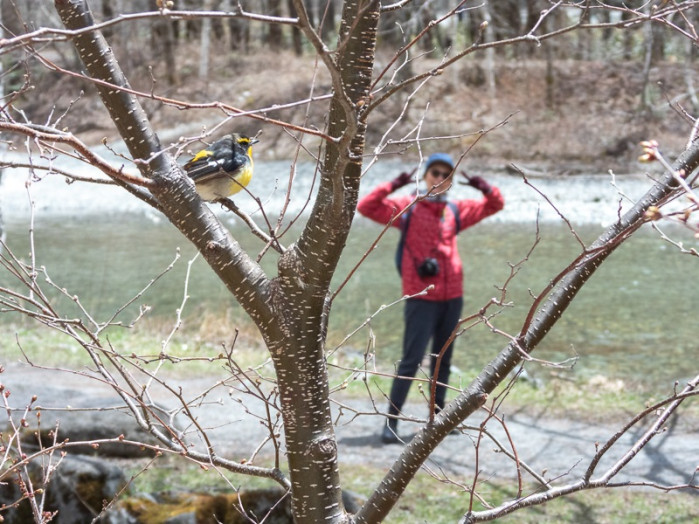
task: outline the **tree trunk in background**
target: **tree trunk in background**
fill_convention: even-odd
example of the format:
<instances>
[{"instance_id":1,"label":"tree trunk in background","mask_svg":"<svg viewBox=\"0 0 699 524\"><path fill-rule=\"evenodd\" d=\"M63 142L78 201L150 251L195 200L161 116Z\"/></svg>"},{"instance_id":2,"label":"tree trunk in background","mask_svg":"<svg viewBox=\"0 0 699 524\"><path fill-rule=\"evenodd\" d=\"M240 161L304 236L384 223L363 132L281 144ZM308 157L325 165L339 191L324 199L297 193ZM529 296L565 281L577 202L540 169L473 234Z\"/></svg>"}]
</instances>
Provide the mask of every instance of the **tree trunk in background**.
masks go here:
<instances>
[{"instance_id":1,"label":"tree trunk in background","mask_svg":"<svg viewBox=\"0 0 699 524\"><path fill-rule=\"evenodd\" d=\"M652 54L651 63L657 63L665 59L665 26L658 24L650 24L651 31L653 35L651 49Z\"/></svg>"},{"instance_id":2,"label":"tree trunk in background","mask_svg":"<svg viewBox=\"0 0 699 524\"><path fill-rule=\"evenodd\" d=\"M317 0L320 2L318 11L321 36L324 41L328 41L333 33L335 32L335 26L336 14L335 3L331 0Z\"/></svg>"},{"instance_id":3,"label":"tree trunk in background","mask_svg":"<svg viewBox=\"0 0 699 524\"><path fill-rule=\"evenodd\" d=\"M245 53L249 49L250 33L249 24L247 20L236 18L232 18L228 20L228 26L230 30L231 42L231 49Z\"/></svg>"},{"instance_id":4,"label":"tree trunk in background","mask_svg":"<svg viewBox=\"0 0 699 524\"><path fill-rule=\"evenodd\" d=\"M597 47L600 48L601 52L600 54L604 54L606 50L610 49L613 44L613 40L615 35L615 32L613 28L609 27L602 31L602 36L601 40L597 41L598 43ZM612 19L611 13L607 11L603 11L597 15L602 23L611 23Z\"/></svg>"},{"instance_id":5,"label":"tree trunk in background","mask_svg":"<svg viewBox=\"0 0 699 524\"><path fill-rule=\"evenodd\" d=\"M449 35L445 35L445 26L442 24L434 24L429 30L426 36L423 40L426 50L436 51L438 56L442 56L452 44ZM421 22L419 29L421 30L437 19L439 11L435 10L434 6L426 2L419 10L419 14Z\"/></svg>"},{"instance_id":6,"label":"tree trunk in background","mask_svg":"<svg viewBox=\"0 0 699 524\"><path fill-rule=\"evenodd\" d=\"M550 110L555 108L555 65L554 65L556 54L555 45L556 45L554 41L547 41L542 44L544 48L544 52L546 63L545 84L546 88L545 95L545 106ZM555 21L548 17L543 22L545 32L546 31L552 31Z\"/></svg>"},{"instance_id":7,"label":"tree trunk in background","mask_svg":"<svg viewBox=\"0 0 699 524\"><path fill-rule=\"evenodd\" d=\"M623 51L623 58L625 61L629 61L632 59L633 49L633 39L634 31L624 31L622 35ZM631 18L631 14L626 11L622 11L621 20L627 20Z\"/></svg>"},{"instance_id":8,"label":"tree trunk in background","mask_svg":"<svg viewBox=\"0 0 699 524\"><path fill-rule=\"evenodd\" d=\"M490 25L493 31L493 39L498 39L511 38L520 33L520 29L522 25L521 14L519 8L519 0L498 0L496 1L488 0L491 21ZM522 45L516 45L513 49L516 56L520 53L519 49Z\"/></svg>"},{"instance_id":9,"label":"tree trunk in background","mask_svg":"<svg viewBox=\"0 0 699 524\"><path fill-rule=\"evenodd\" d=\"M488 48L485 52L485 67L484 67L489 98L494 99L496 95L495 63L495 50L492 48ZM485 29L485 41L490 42L494 37L494 32L491 14L491 2L487 0L483 3L482 12L483 21L488 22L488 24Z\"/></svg>"},{"instance_id":10,"label":"tree trunk in background","mask_svg":"<svg viewBox=\"0 0 699 524\"><path fill-rule=\"evenodd\" d=\"M168 85L171 86L179 84L179 78L177 65L175 59L175 33L173 25L167 18L157 18L152 22L151 29L151 43L153 50L153 56L162 55L166 70L165 75ZM152 10L157 10L157 5L155 0L149 0L149 8Z\"/></svg>"},{"instance_id":11,"label":"tree trunk in background","mask_svg":"<svg viewBox=\"0 0 699 524\"><path fill-rule=\"evenodd\" d=\"M486 7L484 3L481 9L469 10L466 14L467 18L466 29L468 37L468 43L471 44L477 40L481 32L481 25L484 20L483 15Z\"/></svg>"},{"instance_id":12,"label":"tree trunk in background","mask_svg":"<svg viewBox=\"0 0 699 524\"><path fill-rule=\"evenodd\" d=\"M220 24L221 35L222 43L222 48L227 50L232 48L232 34L230 25L224 19ZM220 9L225 12L230 12L232 7L231 0L222 0L220 5Z\"/></svg>"},{"instance_id":13,"label":"tree trunk in background","mask_svg":"<svg viewBox=\"0 0 699 524\"><path fill-rule=\"evenodd\" d=\"M431 11L429 8L429 4L425 3L418 10L414 15L417 26L415 29L415 34L427 27L431 19ZM419 42L419 47L423 52L431 53L435 48L433 41L435 36L434 29L436 28L432 28L423 36Z\"/></svg>"},{"instance_id":14,"label":"tree trunk in background","mask_svg":"<svg viewBox=\"0 0 699 524\"><path fill-rule=\"evenodd\" d=\"M305 0L304 3L306 7L306 13L308 17L311 27L317 30L317 26L319 18L318 13L318 0ZM293 5L293 0L289 3ZM295 13L295 6L294 11Z\"/></svg>"},{"instance_id":15,"label":"tree trunk in background","mask_svg":"<svg viewBox=\"0 0 699 524\"><path fill-rule=\"evenodd\" d=\"M3 22L2 28L4 34L9 37L9 36L23 33L22 24L18 17L14 6L10 2L4 1L0 1L0 9L1 11L0 16Z\"/></svg>"},{"instance_id":16,"label":"tree trunk in background","mask_svg":"<svg viewBox=\"0 0 699 524\"><path fill-rule=\"evenodd\" d=\"M685 63L684 75L688 96L692 104L694 115L699 111L699 97L697 94L697 87L694 81L694 76L696 73L696 67L695 65L697 53L697 48L691 40L686 39ZM694 13L697 20L695 27L699 26L699 13Z\"/></svg>"},{"instance_id":17,"label":"tree trunk in background","mask_svg":"<svg viewBox=\"0 0 699 524\"><path fill-rule=\"evenodd\" d=\"M101 4L102 16L103 20L108 20L114 18L114 11L113 2L110 0L102 0ZM106 27L103 31L105 38L111 38L114 33L113 27Z\"/></svg>"},{"instance_id":18,"label":"tree trunk in background","mask_svg":"<svg viewBox=\"0 0 699 524\"><path fill-rule=\"evenodd\" d=\"M279 24L269 24L266 43L271 49L278 50L282 48L283 44L283 39L282 26ZM282 0L268 0L269 4L269 15L275 17L282 17Z\"/></svg>"},{"instance_id":19,"label":"tree trunk in background","mask_svg":"<svg viewBox=\"0 0 699 524\"><path fill-rule=\"evenodd\" d=\"M646 24L643 29L646 38L645 41L645 56L643 68L643 85L641 91L641 97L639 110L642 112L647 112L650 108L650 71L653 59L653 46L654 33L652 24Z\"/></svg>"},{"instance_id":20,"label":"tree trunk in background","mask_svg":"<svg viewBox=\"0 0 699 524\"><path fill-rule=\"evenodd\" d=\"M208 77L209 65L209 56L211 36L211 18L204 18L202 22L200 40L200 55L198 73L199 78L203 79ZM205 0L203 6L203 10L211 10L212 0Z\"/></svg>"},{"instance_id":21,"label":"tree trunk in background","mask_svg":"<svg viewBox=\"0 0 699 524\"><path fill-rule=\"evenodd\" d=\"M303 53L303 39L301 31L298 26L292 26L292 42L294 51L297 56L301 56ZM287 0L287 4L290 16L293 17L297 17L298 14L294 5L293 0Z\"/></svg>"},{"instance_id":22,"label":"tree trunk in background","mask_svg":"<svg viewBox=\"0 0 699 524\"><path fill-rule=\"evenodd\" d=\"M405 10L390 11L382 15L379 24L379 34L383 45L390 46L402 46L410 35L410 28L408 23L410 19L410 10L404 9Z\"/></svg>"}]
</instances>

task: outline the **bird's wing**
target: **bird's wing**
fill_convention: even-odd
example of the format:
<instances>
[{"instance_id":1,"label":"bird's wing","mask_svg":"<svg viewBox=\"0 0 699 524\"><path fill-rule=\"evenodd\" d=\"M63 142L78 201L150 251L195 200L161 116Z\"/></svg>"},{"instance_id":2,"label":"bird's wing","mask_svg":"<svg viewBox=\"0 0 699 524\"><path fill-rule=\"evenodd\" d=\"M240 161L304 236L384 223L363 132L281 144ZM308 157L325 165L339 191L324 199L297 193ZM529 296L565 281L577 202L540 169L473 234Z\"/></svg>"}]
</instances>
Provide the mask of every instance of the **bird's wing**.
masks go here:
<instances>
[{"instance_id":1,"label":"bird's wing","mask_svg":"<svg viewBox=\"0 0 699 524\"><path fill-rule=\"evenodd\" d=\"M194 157L184 164L184 168L193 180L202 181L210 175L218 174L222 171L228 172L232 171L237 167L231 158L231 152L234 144L232 137L229 136L217 141L209 148L199 151Z\"/></svg>"},{"instance_id":2,"label":"bird's wing","mask_svg":"<svg viewBox=\"0 0 699 524\"><path fill-rule=\"evenodd\" d=\"M225 160L215 158L213 152L209 150L202 150L183 166L184 168L192 179L202 181L205 176L218 174L224 168Z\"/></svg>"}]
</instances>

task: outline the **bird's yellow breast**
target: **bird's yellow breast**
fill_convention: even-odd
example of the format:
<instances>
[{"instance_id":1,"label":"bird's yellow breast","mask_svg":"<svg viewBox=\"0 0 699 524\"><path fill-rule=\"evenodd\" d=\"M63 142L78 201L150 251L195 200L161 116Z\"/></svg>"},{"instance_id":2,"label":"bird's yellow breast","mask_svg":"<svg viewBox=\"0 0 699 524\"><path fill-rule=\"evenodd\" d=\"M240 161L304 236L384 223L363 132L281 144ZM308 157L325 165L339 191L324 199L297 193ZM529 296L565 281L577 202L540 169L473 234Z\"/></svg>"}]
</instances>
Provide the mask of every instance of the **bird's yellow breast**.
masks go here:
<instances>
[{"instance_id":1,"label":"bird's yellow breast","mask_svg":"<svg viewBox=\"0 0 699 524\"><path fill-rule=\"evenodd\" d=\"M251 180L253 172L253 164L252 159L240 170L240 172L230 179L228 179L229 187L229 196L235 194L239 192L248 185Z\"/></svg>"}]
</instances>

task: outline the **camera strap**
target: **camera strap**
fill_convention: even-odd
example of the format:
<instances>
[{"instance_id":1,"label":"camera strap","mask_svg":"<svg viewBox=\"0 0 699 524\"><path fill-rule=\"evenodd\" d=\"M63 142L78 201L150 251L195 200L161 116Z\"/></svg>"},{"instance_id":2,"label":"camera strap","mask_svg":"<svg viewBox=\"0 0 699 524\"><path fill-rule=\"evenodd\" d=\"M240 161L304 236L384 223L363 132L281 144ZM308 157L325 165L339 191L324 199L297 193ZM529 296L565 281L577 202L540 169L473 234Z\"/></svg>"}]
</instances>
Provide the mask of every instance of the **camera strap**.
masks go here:
<instances>
[{"instance_id":1,"label":"camera strap","mask_svg":"<svg viewBox=\"0 0 699 524\"><path fill-rule=\"evenodd\" d=\"M402 216L400 225L401 233L395 256L395 261L398 273L401 275L402 261L404 249L406 248L405 241L406 235L412 214L414 210L414 205ZM446 205L452 212L455 219L456 231L457 235L461 231L461 226L458 208L457 204L452 201L447 201Z\"/></svg>"}]
</instances>

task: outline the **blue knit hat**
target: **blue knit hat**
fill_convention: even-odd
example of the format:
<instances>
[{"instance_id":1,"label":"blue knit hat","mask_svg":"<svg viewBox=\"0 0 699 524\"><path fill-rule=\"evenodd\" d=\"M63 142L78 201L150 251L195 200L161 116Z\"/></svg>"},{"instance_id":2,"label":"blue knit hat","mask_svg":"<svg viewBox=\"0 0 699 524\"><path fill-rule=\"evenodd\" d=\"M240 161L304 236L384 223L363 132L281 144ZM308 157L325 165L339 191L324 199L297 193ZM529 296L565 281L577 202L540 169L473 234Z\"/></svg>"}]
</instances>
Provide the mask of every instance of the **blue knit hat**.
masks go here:
<instances>
[{"instance_id":1,"label":"blue knit hat","mask_svg":"<svg viewBox=\"0 0 699 524\"><path fill-rule=\"evenodd\" d=\"M453 171L454 167L454 164L451 156L446 153L434 153L428 157L427 161L425 165L425 173L433 165L437 163L445 164L449 166Z\"/></svg>"}]
</instances>

